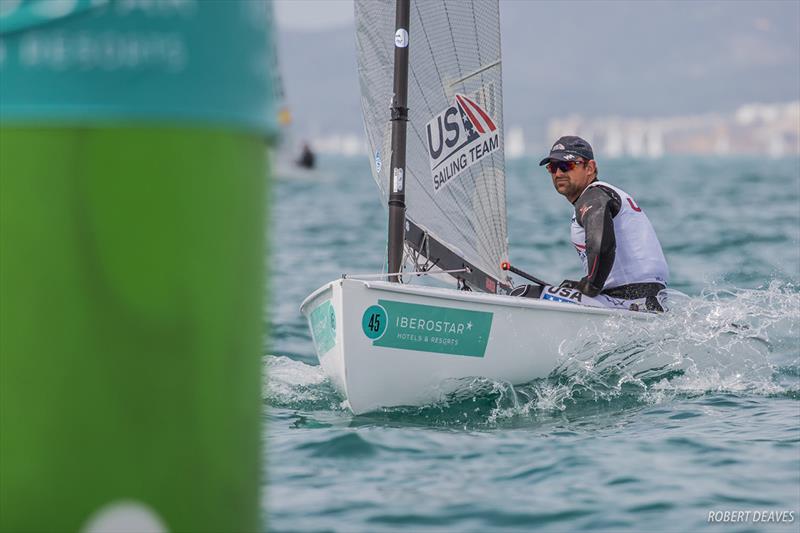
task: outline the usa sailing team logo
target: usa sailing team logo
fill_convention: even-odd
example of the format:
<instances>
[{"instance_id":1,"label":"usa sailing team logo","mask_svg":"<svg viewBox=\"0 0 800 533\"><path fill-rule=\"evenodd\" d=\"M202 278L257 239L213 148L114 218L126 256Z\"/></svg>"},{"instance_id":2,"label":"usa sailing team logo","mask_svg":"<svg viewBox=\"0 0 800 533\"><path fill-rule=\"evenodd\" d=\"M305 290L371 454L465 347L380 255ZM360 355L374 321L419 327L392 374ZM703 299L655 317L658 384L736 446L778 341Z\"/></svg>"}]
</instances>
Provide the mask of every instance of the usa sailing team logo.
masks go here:
<instances>
[{"instance_id":1,"label":"usa sailing team logo","mask_svg":"<svg viewBox=\"0 0 800 533\"><path fill-rule=\"evenodd\" d=\"M499 134L497 126L487 112L475 102L462 94L456 94L452 105L432 119L427 125L427 137L434 191L438 192L451 180L482 159L499 149Z\"/></svg>"}]
</instances>

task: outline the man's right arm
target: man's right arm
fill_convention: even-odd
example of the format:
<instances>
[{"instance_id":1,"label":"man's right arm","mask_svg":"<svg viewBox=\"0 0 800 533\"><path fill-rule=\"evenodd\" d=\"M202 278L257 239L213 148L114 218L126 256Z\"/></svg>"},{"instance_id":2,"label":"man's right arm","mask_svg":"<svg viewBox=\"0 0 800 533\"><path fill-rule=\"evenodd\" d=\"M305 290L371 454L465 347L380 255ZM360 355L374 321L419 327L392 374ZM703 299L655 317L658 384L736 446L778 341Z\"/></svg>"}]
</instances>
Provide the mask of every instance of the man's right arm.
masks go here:
<instances>
[{"instance_id":1,"label":"man's right arm","mask_svg":"<svg viewBox=\"0 0 800 533\"><path fill-rule=\"evenodd\" d=\"M614 264L616 249L616 245L613 222L613 217L618 213L621 206L621 201L615 191L598 186L594 186L585 191L575 203L576 222L584 228L586 237L587 274L579 283L578 288L584 293L591 296L597 295L603 288L606 280Z\"/></svg>"}]
</instances>

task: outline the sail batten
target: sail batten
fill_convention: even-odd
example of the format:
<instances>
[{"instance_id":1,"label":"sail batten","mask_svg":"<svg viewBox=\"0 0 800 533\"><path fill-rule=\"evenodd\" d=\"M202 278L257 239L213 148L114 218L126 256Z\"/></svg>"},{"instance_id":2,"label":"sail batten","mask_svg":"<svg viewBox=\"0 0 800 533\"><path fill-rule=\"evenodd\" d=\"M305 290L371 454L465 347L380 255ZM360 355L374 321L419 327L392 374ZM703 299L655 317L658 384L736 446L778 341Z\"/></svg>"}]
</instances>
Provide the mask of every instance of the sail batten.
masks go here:
<instances>
[{"instance_id":1,"label":"sail batten","mask_svg":"<svg viewBox=\"0 0 800 533\"><path fill-rule=\"evenodd\" d=\"M498 0L456 1L411 0L409 42L408 126L405 179L406 216L440 242L450 243L466 261L497 279L505 279L499 264L507 259L505 168L503 148L502 84ZM392 160L390 116L394 46L394 0L355 0L359 77L366 134L372 158L372 172L384 200L388 199Z\"/></svg>"}]
</instances>

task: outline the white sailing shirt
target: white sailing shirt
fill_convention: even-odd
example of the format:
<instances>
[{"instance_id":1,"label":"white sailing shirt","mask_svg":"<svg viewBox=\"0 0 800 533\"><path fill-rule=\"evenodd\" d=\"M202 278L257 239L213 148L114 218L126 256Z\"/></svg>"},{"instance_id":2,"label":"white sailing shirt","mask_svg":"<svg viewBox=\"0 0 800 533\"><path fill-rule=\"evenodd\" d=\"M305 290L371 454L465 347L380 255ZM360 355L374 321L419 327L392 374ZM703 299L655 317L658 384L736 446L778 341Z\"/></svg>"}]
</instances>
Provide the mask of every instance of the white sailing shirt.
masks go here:
<instances>
[{"instance_id":1,"label":"white sailing shirt","mask_svg":"<svg viewBox=\"0 0 800 533\"><path fill-rule=\"evenodd\" d=\"M592 187L601 186L615 191L620 196L621 204L619 212L613 217L614 235L616 242L616 251L613 265L604 285L604 289L610 289L634 283L659 283L667 285L669 278L669 270L658 238L646 214L626 192L605 182L595 181L589 185L583 194ZM584 265L584 270L588 273L585 230L577 221L573 213L571 224L571 239Z\"/></svg>"}]
</instances>

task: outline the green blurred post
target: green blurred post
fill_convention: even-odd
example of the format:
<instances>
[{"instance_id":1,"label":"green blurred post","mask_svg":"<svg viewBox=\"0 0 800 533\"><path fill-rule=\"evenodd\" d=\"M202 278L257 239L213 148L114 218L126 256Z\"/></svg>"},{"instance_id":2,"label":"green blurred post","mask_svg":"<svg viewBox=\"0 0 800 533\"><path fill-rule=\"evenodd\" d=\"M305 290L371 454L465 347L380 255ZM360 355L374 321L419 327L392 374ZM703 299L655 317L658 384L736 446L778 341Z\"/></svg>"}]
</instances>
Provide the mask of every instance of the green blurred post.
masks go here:
<instances>
[{"instance_id":1,"label":"green blurred post","mask_svg":"<svg viewBox=\"0 0 800 533\"><path fill-rule=\"evenodd\" d=\"M268 61L269 7L258 2L73 0L60 13L44 0L25 0L0 6L0 531L98 531L123 528L145 531L253 531L259 529L260 445L260 364L268 171L264 138L274 133Z\"/></svg>"}]
</instances>

